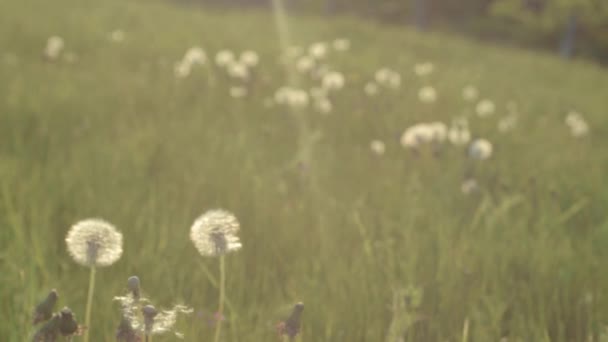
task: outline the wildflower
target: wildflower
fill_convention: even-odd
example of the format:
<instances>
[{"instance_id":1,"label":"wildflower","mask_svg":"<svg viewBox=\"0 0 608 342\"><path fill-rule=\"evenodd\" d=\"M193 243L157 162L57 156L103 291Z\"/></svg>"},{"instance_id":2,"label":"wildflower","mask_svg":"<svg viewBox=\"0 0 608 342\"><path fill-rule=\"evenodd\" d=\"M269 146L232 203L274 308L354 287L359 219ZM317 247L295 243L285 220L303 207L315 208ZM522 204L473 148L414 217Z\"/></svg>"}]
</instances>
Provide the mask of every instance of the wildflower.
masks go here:
<instances>
[{"instance_id":1,"label":"wildflower","mask_svg":"<svg viewBox=\"0 0 608 342\"><path fill-rule=\"evenodd\" d=\"M380 140L372 140L370 144L370 148L373 153L379 156L383 155L385 152L386 148L384 142Z\"/></svg>"},{"instance_id":2,"label":"wildflower","mask_svg":"<svg viewBox=\"0 0 608 342\"><path fill-rule=\"evenodd\" d=\"M259 56L256 52L251 50L248 50L243 52L240 56L240 62L246 66L249 67L254 67L258 65L259 61Z\"/></svg>"},{"instance_id":3,"label":"wildflower","mask_svg":"<svg viewBox=\"0 0 608 342\"><path fill-rule=\"evenodd\" d=\"M186 52L183 58L183 62L188 64L193 65L197 64L202 65L206 63L207 57L205 52L201 47L195 46L190 48L186 51Z\"/></svg>"},{"instance_id":4,"label":"wildflower","mask_svg":"<svg viewBox=\"0 0 608 342\"><path fill-rule=\"evenodd\" d=\"M93 266L102 267L109 266L116 262L122 255L122 234L118 232L114 226L104 220L96 219L88 219L79 222L72 226L66 238L68 250L73 259L78 263L85 266Z\"/></svg>"},{"instance_id":5,"label":"wildflower","mask_svg":"<svg viewBox=\"0 0 608 342\"><path fill-rule=\"evenodd\" d=\"M240 228L240 224L233 214L224 210L219 209L208 211L195 220L191 228L190 237L200 254L204 256L220 256L238 250L242 247L239 238L237 234Z\"/></svg>"},{"instance_id":6,"label":"wildflower","mask_svg":"<svg viewBox=\"0 0 608 342\"><path fill-rule=\"evenodd\" d=\"M343 88L345 83L345 79L343 74L339 72L334 71L330 72L329 72L323 76L322 83L324 88L331 91L332 90L338 90Z\"/></svg>"},{"instance_id":7,"label":"wildflower","mask_svg":"<svg viewBox=\"0 0 608 342\"><path fill-rule=\"evenodd\" d=\"M462 91L462 93L463 99L470 102L476 100L478 96L478 92L477 88L471 85L467 85L469 86L464 87Z\"/></svg>"},{"instance_id":8,"label":"wildflower","mask_svg":"<svg viewBox=\"0 0 608 342\"><path fill-rule=\"evenodd\" d=\"M493 151L493 147L491 143L487 140L483 139L475 139L470 145L468 151L469 156L473 159L478 160L485 160L491 157Z\"/></svg>"},{"instance_id":9,"label":"wildflower","mask_svg":"<svg viewBox=\"0 0 608 342\"><path fill-rule=\"evenodd\" d=\"M222 67L226 67L232 63L235 62L235 57L233 52L229 50L222 50L218 52L217 53L215 57L215 62L217 66Z\"/></svg>"},{"instance_id":10,"label":"wildflower","mask_svg":"<svg viewBox=\"0 0 608 342\"><path fill-rule=\"evenodd\" d=\"M242 86L232 86L229 91L230 91L230 96L234 98L242 98L246 96L248 92L247 88Z\"/></svg>"},{"instance_id":11,"label":"wildflower","mask_svg":"<svg viewBox=\"0 0 608 342\"><path fill-rule=\"evenodd\" d=\"M313 43L309 48L309 55L313 58L317 60L318 60L322 59L326 57L328 51L327 46L327 44L323 42L316 42L318 43Z\"/></svg>"},{"instance_id":12,"label":"wildflower","mask_svg":"<svg viewBox=\"0 0 608 342\"><path fill-rule=\"evenodd\" d=\"M334 50L342 52L346 51L350 49L351 44L350 40L342 38L341 39L337 39L333 41L332 46L334 49Z\"/></svg>"},{"instance_id":13,"label":"wildflower","mask_svg":"<svg viewBox=\"0 0 608 342\"><path fill-rule=\"evenodd\" d=\"M415 64L414 69L415 74L420 77L428 76L429 75L434 71L434 67L433 63L429 62L423 62L425 63L421 63Z\"/></svg>"},{"instance_id":14,"label":"wildflower","mask_svg":"<svg viewBox=\"0 0 608 342\"><path fill-rule=\"evenodd\" d=\"M296 64L296 70L301 73L304 74L311 72L314 69L315 65L315 60L312 58L308 56L302 56L297 59Z\"/></svg>"},{"instance_id":15,"label":"wildflower","mask_svg":"<svg viewBox=\"0 0 608 342\"><path fill-rule=\"evenodd\" d=\"M419 90L418 95L419 100L424 103L432 103L436 101L437 99L437 93L435 89L431 86L425 86Z\"/></svg>"},{"instance_id":16,"label":"wildflower","mask_svg":"<svg viewBox=\"0 0 608 342\"><path fill-rule=\"evenodd\" d=\"M56 60L59 56L63 50L65 45L63 38L62 38L58 36L52 36L48 38L46 46L44 52L44 56L50 60Z\"/></svg>"},{"instance_id":17,"label":"wildflower","mask_svg":"<svg viewBox=\"0 0 608 342\"><path fill-rule=\"evenodd\" d=\"M374 76L376 81L378 84L389 88L396 89L400 87L401 83L401 75L397 72L391 69L387 68L382 68L377 70Z\"/></svg>"},{"instance_id":18,"label":"wildflower","mask_svg":"<svg viewBox=\"0 0 608 342\"><path fill-rule=\"evenodd\" d=\"M379 90L377 83L373 82L367 82L364 88L364 92L369 96L374 96L378 94Z\"/></svg>"},{"instance_id":19,"label":"wildflower","mask_svg":"<svg viewBox=\"0 0 608 342\"><path fill-rule=\"evenodd\" d=\"M124 41L125 39L125 35L124 31L123 31L119 29L112 31L109 36L111 41L114 42L119 43Z\"/></svg>"},{"instance_id":20,"label":"wildflower","mask_svg":"<svg viewBox=\"0 0 608 342\"><path fill-rule=\"evenodd\" d=\"M36 306L33 317L33 325L36 325L37 323L49 320L53 314L53 310L58 298L57 292L53 288L47 296L44 301L43 301Z\"/></svg>"},{"instance_id":21,"label":"wildflower","mask_svg":"<svg viewBox=\"0 0 608 342\"><path fill-rule=\"evenodd\" d=\"M495 104L491 100L485 99L484 99L477 104L476 108L476 112L478 116L482 118L490 116L494 114L495 110Z\"/></svg>"}]
</instances>

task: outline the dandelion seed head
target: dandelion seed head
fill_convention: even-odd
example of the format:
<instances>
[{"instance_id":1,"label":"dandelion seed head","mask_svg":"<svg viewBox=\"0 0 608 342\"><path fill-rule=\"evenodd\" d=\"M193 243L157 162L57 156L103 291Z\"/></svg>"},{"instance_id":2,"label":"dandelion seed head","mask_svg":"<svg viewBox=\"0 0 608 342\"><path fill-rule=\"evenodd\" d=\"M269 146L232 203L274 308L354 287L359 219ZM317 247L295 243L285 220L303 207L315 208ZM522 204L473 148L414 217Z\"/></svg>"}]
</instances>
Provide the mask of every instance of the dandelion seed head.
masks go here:
<instances>
[{"instance_id":1,"label":"dandelion seed head","mask_svg":"<svg viewBox=\"0 0 608 342\"><path fill-rule=\"evenodd\" d=\"M256 51L248 50L243 52L240 56L240 57L239 61L246 66L251 68L257 66L259 63L259 56Z\"/></svg>"},{"instance_id":2,"label":"dandelion seed head","mask_svg":"<svg viewBox=\"0 0 608 342\"><path fill-rule=\"evenodd\" d=\"M323 59L327 56L328 50L327 44L324 42L317 42L312 44L311 44L309 48L309 55L313 58L317 60Z\"/></svg>"},{"instance_id":3,"label":"dandelion seed head","mask_svg":"<svg viewBox=\"0 0 608 342\"><path fill-rule=\"evenodd\" d=\"M221 256L234 251L240 250L242 245L237 234L240 228L240 225L237 219L231 212L219 209L208 211L195 220L191 228L190 237L200 254L204 256Z\"/></svg>"},{"instance_id":4,"label":"dandelion seed head","mask_svg":"<svg viewBox=\"0 0 608 342\"><path fill-rule=\"evenodd\" d=\"M565 121L566 125L570 128L570 132L573 137L578 138L583 137L589 134L589 126L583 117L583 115L574 111L570 111L566 117Z\"/></svg>"},{"instance_id":5,"label":"dandelion seed head","mask_svg":"<svg viewBox=\"0 0 608 342\"><path fill-rule=\"evenodd\" d=\"M434 64L430 62L422 62L424 63L419 63L414 65L414 71L417 76L422 77L430 75L434 70Z\"/></svg>"},{"instance_id":6,"label":"dandelion seed head","mask_svg":"<svg viewBox=\"0 0 608 342\"><path fill-rule=\"evenodd\" d=\"M314 103L317 110L319 112L323 114L329 114L331 113L333 109L333 105L331 101L327 98L323 97L324 98L317 98Z\"/></svg>"},{"instance_id":7,"label":"dandelion seed head","mask_svg":"<svg viewBox=\"0 0 608 342\"><path fill-rule=\"evenodd\" d=\"M119 29L115 29L117 30L112 31L109 36L111 41L117 43L123 42L125 39L125 32Z\"/></svg>"},{"instance_id":8,"label":"dandelion seed head","mask_svg":"<svg viewBox=\"0 0 608 342\"><path fill-rule=\"evenodd\" d=\"M476 100L478 97L478 92L477 88L471 85L467 85L469 86L464 87L462 91L462 95L464 100L470 102Z\"/></svg>"},{"instance_id":9,"label":"dandelion seed head","mask_svg":"<svg viewBox=\"0 0 608 342\"><path fill-rule=\"evenodd\" d=\"M207 56L205 52L201 47L195 46L190 48L186 51L186 52L183 58L183 62L193 65L197 64L199 65L203 65L205 64L207 60Z\"/></svg>"},{"instance_id":10,"label":"dandelion seed head","mask_svg":"<svg viewBox=\"0 0 608 342\"><path fill-rule=\"evenodd\" d=\"M242 86L232 86L229 91L232 98L242 98L246 96L247 96L248 92L247 88Z\"/></svg>"},{"instance_id":11,"label":"dandelion seed head","mask_svg":"<svg viewBox=\"0 0 608 342\"><path fill-rule=\"evenodd\" d=\"M370 144L370 148L371 150L374 154L379 156L384 155L386 148L385 144L383 141L379 140L372 140Z\"/></svg>"},{"instance_id":12,"label":"dandelion seed head","mask_svg":"<svg viewBox=\"0 0 608 342\"><path fill-rule=\"evenodd\" d=\"M478 160L485 160L491 157L493 150L493 146L488 140L484 139L475 139L470 145L468 151L469 156L473 159Z\"/></svg>"},{"instance_id":13,"label":"dandelion seed head","mask_svg":"<svg viewBox=\"0 0 608 342\"><path fill-rule=\"evenodd\" d=\"M378 94L379 90L378 84L374 82L369 82L365 84L364 91L367 96L374 96Z\"/></svg>"},{"instance_id":14,"label":"dandelion seed head","mask_svg":"<svg viewBox=\"0 0 608 342\"><path fill-rule=\"evenodd\" d=\"M434 87L430 86L425 86L420 89L418 93L418 97L421 102L426 103L434 103L437 99L437 92Z\"/></svg>"},{"instance_id":15,"label":"dandelion seed head","mask_svg":"<svg viewBox=\"0 0 608 342\"><path fill-rule=\"evenodd\" d=\"M62 37L56 36L52 36L48 38L44 52L45 57L49 59L53 60L57 59L63 50L65 45L64 39Z\"/></svg>"},{"instance_id":16,"label":"dandelion seed head","mask_svg":"<svg viewBox=\"0 0 608 342\"><path fill-rule=\"evenodd\" d=\"M432 140L437 143L442 143L447 139L448 131L447 125L442 122L436 121L438 122L432 122L428 124L429 127L432 132Z\"/></svg>"},{"instance_id":17,"label":"dandelion seed head","mask_svg":"<svg viewBox=\"0 0 608 342\"><path fill-rule=\"evenodd\" d=\"M338 39L337 39L332 42L332 46L335 51L344 52L349 50L351 45L351 44L350 40L344 38L340 38Z\"/></svg>"},{"instance_id":18,"label":"dandelion seed head","mask_svg":"<svg viewBox=\"0 0 608 342\"><path fill-rule=\"evenodd\" d=\"M243 63L239 62L233 62L228 64L228 73L232 78L244 80L248 79L250 75L248 67Z\"/></svg>"},{"instance_id":19,"label":"dandelion seed head","mask_svg":"<svg viewBox=\"0 0 608 342\"><path fill-rule=\"evenodd\" d=\"M433 136L434 132L432 127L430 125L423 123L418 124L414 125L405 130L401 137L400 141L401 145L405 148L416 148L421 145L433 141Z\"/></svg>"},{"instance_id":20,"label":"dandelion seed head","mask_svg":"<svg viewBox=\"0 0 608 342\"><path fill-rule=\"evenodd\" d=\"M184 60L180 60L182 61L177 62L174 67L174 74L176 78L185 78L189 76L191 72L192 68L192 64Z\"/></svg>"},{"instance_id":21,"label":"dandelion seed head","mask_svg":"<svg viewBox=\"0 0 608 342\"><path fill-rule=\"evenodd\" d=\"M314 69L315 65L315 60L312 58L308 56L302 56L297 59L295 67L298 72L304 74L309 73Z\"/></svg>"},{"instance_id":22,"label":"dandelion seed head","mask_svg":"<svg viewBox=\"0 0 608 342\"><path fill-rule=\"evenodd\" d=\"M110 266L120 259L122 252L123 236L112 224L100 219L88 219L79 222L72 226L67 234L66 241L68 252L77 263L89 267L101 267Z\"/></svg>"},{"instance_id":23,"label":"dandelion seed head","mask_svg":"<svg viewBox=\"0 0 608 342\"><path fill-rule=\"evenodd\" d=\"M510 131L516 127L517 123L517 116L515 113L511 113L504 117L499 120L498 124L498 128L499 132L504 133Z\"/></svg>"},{"instance_id":24,"label":"dandelion seed head","mask_svg":"<svg viewBox=\"0 0 608 342\"><path fill-rule=\"evenodd\" d=\"M488 99L484 99L479 102L476 107L476 111L477 115L481 118L489 117L495 113L496 106L495 106L494 102Z\"/></svg>"},{"instance_id":25,"label":"dandelion seed head","mask_svg":"<svg viewBox=\"0 0 608 342\"><path fill-rule=\"evenodd\" d=\"M232 63L235 62L235 56L233 52L229 50L222 50L218 51L215 57L215 62L217 66L222 67L226 67Z\"/></svg>"},{"instance_id":26,"label":"dandelion seed head","mask_svg":"<svg viewBox=\"0 0 608 342\"><path fill-rule=\"evenodd\" d=\"M345 79L343 74L339 72L335 71L330 71L323 76L322 82L323 88L330 91L335 90L339 90L343 88L345 84Z\"/></svg>"}]
</instances>

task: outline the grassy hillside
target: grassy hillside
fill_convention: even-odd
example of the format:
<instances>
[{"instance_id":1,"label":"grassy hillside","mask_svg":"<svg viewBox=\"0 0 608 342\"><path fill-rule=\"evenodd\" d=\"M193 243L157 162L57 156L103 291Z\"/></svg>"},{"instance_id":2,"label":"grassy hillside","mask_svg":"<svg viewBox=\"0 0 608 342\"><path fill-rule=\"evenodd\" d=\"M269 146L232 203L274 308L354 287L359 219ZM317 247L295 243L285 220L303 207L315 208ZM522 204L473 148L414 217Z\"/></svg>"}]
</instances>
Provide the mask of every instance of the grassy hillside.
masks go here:
<instances>
[{"instance_id":1,"label":"grassy hillside","mask_svg":"<svg viewBox=\"0 0 608 342\"><path fill-rule=\"evenodd\" d=\"M34 330L30 323L32 308L54 287L60 294L59 306L70 306L81 321L84 315L89 270L73 262L65 248L65 236L71 224L88 217L105 217L124 233L124 255L114 266L99 269L93 310L92 341L111 341L120 319L119 308L112 298L125 292L127 276L138 274L145 292L161 308L182 302L196 311L176 324L187 341L209 341L213 331L209 318L217 307L217 259L200 257L189 238L190 224L205 210L220 207L234 212L241 222L242 251L227 256L227 299L224 341L277 341L275 326L293 302L305 302L301 341L383 341L396 330L406 330L404 341L461 341L465 333L470 341L571 341L599 340L608 322L608 248L608 193L605 183L608 167L608 71L579 61L567 64L547 56L475 44L455 38L376 26L345 17L329 22L314 18L289 18L293 44L305 47L315 42L349 38L352 46L347 52L331 51L323 63L345 75L345 88L331 93L332 112L323 115L310 106L294 113L270 100L287 79L271 13L207 11L152 1L21 0L0 2L0 318L0 335L4 341L25 341ZM448 125L457 117L467 117L473 137L491 140L494 152L488 160L471 160L465 147L445 143L406 149L399 144L403 130L420 122L441 121ZM213 63L214 54L222 49L258 51L261 60L247 83L249 94L243 98L232 98L229 88L238 83ZM401 73L401 86L369 97L363 89L381 67L389 67ZM195 44L205 49L209 60L185 78L176 78L173 65ZM573 109L583 115L591 131L585 136L574 138L563 119ZM41 57L49 36L62 36L66 45L57 61ZM480 119L474 107L484 97L496 104L495 114ZM302 152L302 123L318 139L308 154ZM418 99L419 88L432 85L438 98L426 104ZM428 76L416 76L414 64L431 61L436 69ZM517 117L517 125L505 134L496 127L506 116ZM461 89L473 84L481 95L474 101L464 101ZM300 74L299 87L307 89L320 83ZM475 180L476 190L466 195L460 189L466 180ZM383 141L385 154L372 153L370 142ZM124 31L124 42L113 41L108 36L116 29ZM155 341L172 341L174 335L155 336Z\"/></svg>"}]
</instances>

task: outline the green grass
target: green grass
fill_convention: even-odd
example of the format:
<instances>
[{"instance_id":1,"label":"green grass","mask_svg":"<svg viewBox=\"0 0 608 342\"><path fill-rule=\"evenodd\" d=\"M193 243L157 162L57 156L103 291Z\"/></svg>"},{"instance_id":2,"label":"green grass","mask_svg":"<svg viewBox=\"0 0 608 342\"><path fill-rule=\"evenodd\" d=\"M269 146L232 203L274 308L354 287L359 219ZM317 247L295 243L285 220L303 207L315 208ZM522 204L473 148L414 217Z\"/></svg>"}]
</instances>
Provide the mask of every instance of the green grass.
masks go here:
<instances>
[{"instance_id":1,"label":"green grass","mask_svg":"<svg viewBox=\"0 0 608 342\"><path fill-rule=\"evenodd\" d=\"M413 286L423 290L416 314L423 318L409 328L405 341L461 341L465 319L469 321L469 341L497 341L508 332L511 341L583 341L593 335L596 342L608 321L608 233L606 173L608 169L608 71L584 62L566 63L548 56L478 44L438 34L420 34L400 27L380 27L354 19L289 18L289 24L296 44L346 37L352 40L351 52L330 55L330 63L347 75L347 87L336 96L332 115L305 113L310 126L323 134L304 173L286 167L298 151L295 121L280 107L265 108L264 102L287 78L278 62L278 42L271 13L207 11L152 1L21 0L0 2L0 335L4 341L24 341L33 331L29 320L33 307L54 287L60 293L60 305L70 306L83 321L89 270L72 262L63 242L68 229L76 220L100 216L115 224L125 235L124 255L116 265L98 270L91 341L111 341L121 316L112 296L125 293L127 276L137 274L145 292L160 308L183 302L195 309L195 314L177 323L187 341L210 340L214 330L199 313L217 309L217 260L200 257L188 237L191 222L206 209L221 207L233 211L241 221L243 250L227 257L226 341L275 341L275 326L285 308L298 301L305 302L302 341L383 341L394 318L391 308L395 291ZM476 84L482 95L496 102L499 114L489 119L471 119L472 134L492 140L496 152L490 160L472 165L461 148L446 146L439 156L409 153L399 146L398 136L407 126L422 121L445 121L473 110L459 95L466 84ZM217 76L210 85L202 68L180 82L173 75L173 65L191 45L202 45L210 55L221 48L257 50L262 57L252 96L238 101L229 97L227 80ZM387 65L403 74L403 88L372 99L363 95L362 87L379 67ZM438 67L426 82L435 85L441 97L433 105L419 104L415 93L424 83L411 72L413 64L428 59ZM76 64L46 62L40 57L47 38L54 33L65 38L66 48L79 56ZM562 120L571 108L583 113L591 125L590 137L573 139ZM507 134L499 134L495 125L510 100L519 103L519 127ZM459 189L465 175L472 171L483 189L478 195L464 196ZM387 153L379 158L368 150L372 138L387 142ZM128 37L123 44L109 43L107 33L120 27ZM174 340L171 334L153 341Z\"/></svg>"}]
</instances>

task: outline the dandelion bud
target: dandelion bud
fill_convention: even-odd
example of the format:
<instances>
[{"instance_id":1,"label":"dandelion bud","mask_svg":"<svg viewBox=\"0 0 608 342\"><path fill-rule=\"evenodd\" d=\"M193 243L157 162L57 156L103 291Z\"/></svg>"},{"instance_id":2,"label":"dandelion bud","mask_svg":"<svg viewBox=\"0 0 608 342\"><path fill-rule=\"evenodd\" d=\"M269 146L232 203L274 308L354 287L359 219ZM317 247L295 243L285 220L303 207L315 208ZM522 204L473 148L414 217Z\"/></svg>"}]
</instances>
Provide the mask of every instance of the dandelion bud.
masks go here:
<instances>
[{"instance_id":1,"label":"dandelion bud","mask_svg":"<svg viewBox=\"0 0 608 342\"><path fill-rule=\"evenodd\" d=\"M155 317L158 315L158 312L154 306L150 305L147 305L142 308L142 313L144 317L144 330L147 335L151 334L153 330Z\"/></svg>"},{"instance_id":2,"label":"dandelion bud","mask_svg":"<svg viewBox=\"0 0 608 342\"><path fill-rule=\"evenodd\" d=\"M140 281L138 277L136 276L133 276L129 277L127 282L129 291L131 291L132 294L134 299L139 299L140 297Z\"/></svg>"},{"instance_id":3,"label":"dandelion bud","mask_svg":"<svg viewBox=\"0 0 608 342\"><path fill-rule=\"evenodd\" d=\"M109 266L115 263L122 256L122 234L112 225L105 221L97 219L88 219L77 223L69 230L66 240L68 250L73 259L78 263L85 266L92 267L96 266L100 267Z\"/></svg>"},{"instance_id":4,"label":"dandelion bud","mask_svg":"<svg viewBox=\"0 0 608 342\"><path fill-rule=\"evenodd\" d=\"M37 323L49 320L53 314L53 310L58 298L57 292L53 288L47 296L44 301L43 301L36 306L33 317L33 324L36 325Z\"/></svg>"},{"instance_id":5,"label":"dandelion bud","mask_svg":"<svg viewBox=\"0 0 608 342\"><path fill-rule=\"evenodd\" d=\"M79 325L75 319L73 312L68 307L64 307L59 314L59 332L64 336L71 336L77 333L79 329Z\"/></svg>"}]
</instances>

